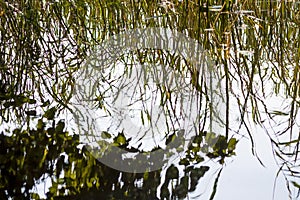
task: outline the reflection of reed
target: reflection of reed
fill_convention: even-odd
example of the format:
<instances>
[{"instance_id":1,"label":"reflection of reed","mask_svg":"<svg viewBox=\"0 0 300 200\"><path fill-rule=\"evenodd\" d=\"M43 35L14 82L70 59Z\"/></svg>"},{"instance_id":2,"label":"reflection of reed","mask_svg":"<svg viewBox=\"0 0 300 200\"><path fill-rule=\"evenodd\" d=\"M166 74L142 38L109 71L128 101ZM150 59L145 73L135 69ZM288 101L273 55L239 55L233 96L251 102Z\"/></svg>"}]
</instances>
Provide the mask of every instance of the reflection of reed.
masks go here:
<instances>
[{"instance_id":1,"label":"reflection of reed","mask_svg":"<svg viewBox=\"0 0 300 200\"><path fill-rule=\"evenodd\" d=\"M232 8L228 0L222 5L205 5L205 3L214 1L201 0L196 3L192 1L170 1L164 0L158 3L143 1L90 1L86 3L63 1L44 1L38 2L20 0L15 3L1 2L0 15L1 24L0 35L0 79L9 84L6 88L2 81L1 92L1 120L15 119L10 115L24 116L23 120L31 120L24 113L30 113L26 106L28 102L22 100L20 106L11 106L5 108L4 101L10 102L18 97L35 99L41 102L29 109L48 108L54 105L48 105L50 101L61 109L67 108L74 92L74 75L83 64L85 58L95 46L113 35L132 28L155 27L169 27L177 30L198 41L209 53L213 59L215 71L226 85L226 113L227 117L226 128L227 133L231 130L238 132L242 127L246 129L254 147L254 139L250 127L253 122L266 128L268 123L272 124L271 130L277 130L268 132L276 157L282 165L285 174L295 174L300 172L295 166L298 161L299 141L298 135L299 101L299 85L300 78L299 71L299 3L295 1L259 1L255 3L245 0L236 1ZM291 103L284 110L272 111L266 103L266 98L272 95L281 95ZM241 122L237 130L230 126L229 105L232 101L237 101ZM199 75L197 70L190 70L190 77L195 78L191 81L197 90L205 93L204 80ZM159 88L161 95L165 94L165 100L171 101L173 93L161 85ZM175 62L175 57L169 60L160 52L153 59L165 64L166 61ZM281 127L272 121L277 118L284 121L286 126ZM98 105L104 108L103 98L98 98ZM288 136L284 143L281 136ZM267 84L271 83L273 87L267 88ZM139 61L145 62L146 56ZM206 93L203 98L208 98ZM229 8L224 10L225 6Z\"/></svg>"},{"instance_id":2,"label":"reflection of reed","mask_svg":"<svg viewBox=\"0 0 300 200\"><path fill-rule=\"evenodd\" d=\"M175 9L175 4L173 2L166 0L161 0L161 3L158 4L159 6L164 8L166 12L170 11L174 13L176 12Z\"/></svg>"}]
</instances>

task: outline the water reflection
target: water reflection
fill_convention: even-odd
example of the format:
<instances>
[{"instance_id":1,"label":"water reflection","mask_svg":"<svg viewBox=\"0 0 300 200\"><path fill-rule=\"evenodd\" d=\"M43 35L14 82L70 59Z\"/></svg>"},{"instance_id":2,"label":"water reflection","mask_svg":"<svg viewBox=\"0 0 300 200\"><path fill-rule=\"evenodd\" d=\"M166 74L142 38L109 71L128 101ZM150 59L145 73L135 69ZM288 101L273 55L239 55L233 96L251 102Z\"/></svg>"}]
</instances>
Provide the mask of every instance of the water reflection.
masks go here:
<instances>
[{"instance_id":1,"label":"water reflection","mask_svg":"<svg viewBox=\"0 0 300 200\"><path fill-rule=\"evenodd\" d=\"M263 126L273 146L273 153L281 168L281 172L287 179L287 185L292 196L296 196L299 185L298 174L299 118L298 114L299 100L299 1L259 1L254 3L246 1L165 1L161 2L133 1L62 1L58 2L46 1L21 1L0 2L0 38L0 74L1 126L0 145L1 159L0 197L4 199L8 197L38 199L39 194L32 192L38 180L51 179L52 184L47 194L47 198L64 195L76 198L111 198L130 199L181 198L188 197L197 187L198 181L207 175L213 165L221 169L226 160L235 153L236 138L241 139L247 136L252 144L252 152L255 156L255 138L250 128L254 123ZM130 28L161 27L174 29L198 41L210 54L214 62L216 76L220 77L221 83L225 90L223 95L226 106L223 115L225 119L224 132L218 139L212 132L199 131L185 157L178 161L181 166L175 164L162 170L140 174L124 173L111 169L97 161L82 145L76 132L68 120L61 120L66 112L72 113L71 100L74 94L75 81L74 76L94 47L111 36ZM196 87L204 85L204 80L198 77L196 71L190 71L195 77L191 84ZM216 172L215 186L211 191L211 198L215 196L219 176ZM164 63L170 61L161 55L157 57ZM217 144L211 147L206 144L212 139ZM204 89L204 98L208 103L210 98ZM274 105L268 102L275 97ZM210 123L207 118L200 122ZM207 160L215 164L210 165Z\"/></svg>"},{"instance_id":2,"label":"water reflection","mask_svg":"<svg viewBox=\"0 0 300 200\"><path fill-rule=\"evenodd\" d=\"M97 151L93 151L93 155L100 161L115 169L128 172L142 172L160 169L166 161L173 154L183 153L194 136L200 136L204 129L214 135L221 132L224 121L219 113L224 102L221 93L218 76L216 77L210 60L206 53L196 41L170 29L149 28L147 29L137 29L115 36L107 41L92 55L87 60L86 65L79 70L79 75L77 79L76 95L74 104L79 113L75 113L77 122L80 126L79 129L85 143L94 147ZM126 144L126 150L136 154L131 158L126 157L118 163L112 156L123 157L125 155L115 154L121 150L113 146L124 146ZM103 156L111 159L102 158L105 148L106 152L115 152L112 154ZM212 147L216 141L214 137L208 145ZM107 143L108 139L113 144L110 148ZM99 144L101 151L100 155L97 153ZM134 49L154 49L143 51ZM130 50L129 56L123 53ZM154 88L149 93L149 87ZM174 137L181 138L175 141Z\"/></svg>"}]
</instances>

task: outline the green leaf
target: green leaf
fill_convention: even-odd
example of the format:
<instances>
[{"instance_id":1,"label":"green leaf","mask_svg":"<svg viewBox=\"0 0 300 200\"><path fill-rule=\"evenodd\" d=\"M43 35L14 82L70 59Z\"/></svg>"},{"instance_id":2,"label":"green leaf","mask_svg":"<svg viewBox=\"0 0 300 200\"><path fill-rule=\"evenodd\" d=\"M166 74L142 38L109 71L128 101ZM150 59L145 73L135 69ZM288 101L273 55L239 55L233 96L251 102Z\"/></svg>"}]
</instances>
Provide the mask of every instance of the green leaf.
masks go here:
<instances>
[{"instance_id":1,"label":"green leaf","mask_svg":"<svg viewBox=\"0 0 300 200\"><path fill-rule=\"evenodd\" d=\"M22 96L24 95L21 95L17 96L14 98L15 102L15 104L17 107L21 106L25 103L29 101L28 97Z\"/></svg>"},{"instance_id":2,"label":"green leaf","mask_svg":"<svg viewBox=\"0 0 300 200\"><path fill-rule=\"evenodd\" d=\"M65 124L63 120L60 120L56 126L55 130L56 132L56 133L60 134L61 132L62 134L65 126Z\"/></svg>"},{"instance_id":3,"label":"green leaf","mask_svg":"<svg viewBox=\"0 0 300 200\"><path fill-rule=\"evenodd\" d=\"M167 145L173 141L174 141L176 137L175 133L171 134L166 140L166 145Z\"/></svg>"},{"instance_id":4,"label":"green leaf","mask_svg":"<svg viewBox=\"0 0 300 200\"><path fill-rule=\"evenodd\" d=\"M193 139L193 143L197 144L201 144L202 140L203 140L201 135L196 135Z\"/></svg>"},{"instance_id":5,"label":"green leaf","mask_svg":"<svg viewBox=\"0 0 300 200\"><path fill-rule=\"evenodd\" d=\"M166 180L173 179L178 179L179 175L179 171L173 164L167 169L166 174Z\"/></svg>"},{"instance_id":6,"label":"green leaf","mask_svg":"<svg viewBox=\"0 0 300 200\"><path fill-rule=\"evenodd\" d=\"M37 193L31 193L31 199L35 200L39 200L40 198L39 194Z\"/></svg>"},{"instance_id":7,"label":"green leaf","mask_svg":"<svg viewBox=\"0 0 300 200\"><path fill-rule=\"evenodd\" d=\"M190 178L191 176L190 191L194 191L195 190L197 185L200 178L204 176L204 175L209 169L209 167L207 166L201 166L200 168L192 169L191 171Z\"/></svg>"},{"instance_id":8,"label":"green leaf","mask_svg":"<svg viewBox=\"0 0 300 200\"><path fill-rule=\"evenodd\" d=\"M29 99L28 102L30 104L35 104L36 102L36 100L34 99Z\"/></svg>"},{"instance_id":9,"label":"green leaf","mask_svg":"<svg viewBox=\"0 0 300 200\"><path fill-rule=\"evenodd\" d=\"M289 114L290 113L286 113L281 111L276 110L271 113L272 114L277 115L288 116Z\"/></svg>"},{"instance_id":10,"label":"green leaf","mask_svg":"<svg viewBox=\"0 0 300 200\"><path fill-rule=\"evenodd\" d=\"M167 184L163 184L161 190L160 198L163 199L169 199L170 197L170 193L168 187L168 185Z\"/></svg>"},{"instance_id":11,"label":"green leaf","mask_svg":"<svg viewBox=\"0 0 300 200\"><path fill-rule=\"evenodd\" d=\"M286 142L278 142L278 145L283 145L288 146L294 143L296 143L300 142L300 140L298 139L294 140L293 140Z\"/></svg>"},{"instance_id":12,"label":"green leaf","mask_svg":"<svg viewBox=\"0 0 300 200\"><path fill-rule=\"evenodd\" d=\"M180 180L180 184L175 188L174 193L176 193L177 194L179 199L181 199L185 198L188 192L189 182L189 177L187 176L183 176Z\"/></svg>"},{"instance_id":13,"label":"green leaf","mask_svg":"<svg viewBox=\"0 0 300 200\"><path fill-rule=\"evenodd\" d=\"M213 147L214 151L217 151L219 154L224 153L225 153L224 150L225 152L227 148L227 144L226 137L222 135L221 134L218 138L217 142L216 143Z\"/></svg>"},{"instance_id":14,"label":"green leaf","mask_svg":"<svg viewBox=\"0 0 300 200\"><path fill-rule=\"evenodd\" d=\"M291 181L294 187L296 187L300 189L300 184L299 184L296 182L295 181Z\"/></svg>"},{"instance_id":15,"label":"green leaf","mask_svg":"<svg viewBox=\"0 0 300 200\"><path fill-rule=\"evenodd\" d=\"M212 146L217 142L218 138L217 138L215 133L211 132L207 132L205 138L206 143L210 146Z\"/></svg>"},{"instance_id":16,"label":"green leaf","mask_svg":"<svg viewBox=\"0 0 300 200\"><path fill-rule=\"evenodd\" d=\"M119 133L117 137L114 139L115 143L117 143L119 145L124 145L126 143L126 139L123 133Z\"/></svg>"},{"instance_id":17,"label":"green leaf","mask_svg":"<svg viewBox=\"0 0 300 200\"><path fill-rule=\"evenodd\" d=\"M237 142L236 138L231 138L228 143L228 152L233 152L235 150Z\"/></svg>"},{"instance_id":18,"label":"green leaf","mask_svg":"<svg viewBox=\"0 0 300 200\"><path fill-rule=\"evenodd\" d=\"M40 119L38 120L37 129L39 129L40 130L44 128L45 126L45 125L42 119Z\"/></svg>"},{"instance_id":19,"label":"green leaf","mask_svg":"<svg viewBox=\"0 0 300 200\"><path fill-rule=\"evenodd\" d=\"M112 137L113 136L109 133L105 131L102 131L101 134L102 138L108 138L108 139Z\"/></svg>"},{"instance_id":20,"label":"green leaf","mask_svg":"<svg viewBox=\"0 0 300 200\"><path fill-rule=\"evenodd\" d=\"M186 166L190 164L188 160L189 159L184 158L180 160L179 165L185 165Z\"/></svg>"},{"instance_id":21,"label":"green leaf","mask_svg":"<svg viewBox=\"0 0 300 200\"><path fill-rule=\"evenodd\" d=\"M143 111L141 109L141 113L140 111L141 115L142 124L144 125L145 123L144 122Z\"/></svg>"},{"instance_id":22,"label":"green leaf","mask_svg":"<svg viewBox=\"0 0 300 200\"><path fill-rule=\"evenodd\" d=\"M9 102L6 102L3 104L5 108L7 108L11 106L14 106L15 104L15 102L13 101Z\"/></svg>"},{"instance_id":23,"label":"green leaf","mask_svg":"<svg viewBox=\"0 0 300 200\"><path fill-rule=\"evenodd\" d=\"M50 105L50 101L48 100L44 102L41 106L41 107L45 107L49 105Z\"/></svg>"},{"instance_id":24,"label":"green leaf","mask_svg":"<svg viewBox=\"0 0 300 200\"><path fill-rule=\"evenodd\" d=\"M55 115L56 109L57 108L53 107L51 108L45 112L43 116L49 120L53 120Z\"/></svg>"}]
</instances>

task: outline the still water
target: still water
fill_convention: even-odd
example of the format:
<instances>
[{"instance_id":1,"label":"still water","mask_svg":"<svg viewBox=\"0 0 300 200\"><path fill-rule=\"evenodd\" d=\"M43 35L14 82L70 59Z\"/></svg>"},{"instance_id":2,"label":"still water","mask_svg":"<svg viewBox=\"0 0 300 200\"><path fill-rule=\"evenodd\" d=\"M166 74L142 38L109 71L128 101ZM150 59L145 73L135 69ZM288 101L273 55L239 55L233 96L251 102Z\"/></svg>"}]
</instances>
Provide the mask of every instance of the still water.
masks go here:
<instances>
[{"instance_id":1,"label":"still water","mask_svg":"<svg viewBox=\"0 0 300 200\"><path fill-rule=\"evenodd\" d=\"M20 1L0 2L0 122L0 199L50 199L63 198L86 199L270 199L297 199L300 186L298 161L299 143L299 122L300 89L299 52L300 1L247 1L208 0L191 1L187 0L135 1L120 0L112 1Z\"/></svg>"}]
</instances>

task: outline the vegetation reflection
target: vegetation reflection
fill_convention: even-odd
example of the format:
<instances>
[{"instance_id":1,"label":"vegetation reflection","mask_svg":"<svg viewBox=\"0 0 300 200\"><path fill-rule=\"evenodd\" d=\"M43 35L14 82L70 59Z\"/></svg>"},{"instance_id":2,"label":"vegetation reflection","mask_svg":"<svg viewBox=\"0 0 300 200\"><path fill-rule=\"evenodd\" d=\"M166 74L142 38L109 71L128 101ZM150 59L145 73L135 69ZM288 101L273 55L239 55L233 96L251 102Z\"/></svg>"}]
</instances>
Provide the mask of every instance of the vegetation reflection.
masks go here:
<instances>
[{"instance_id":1,"label":"vegetation reflection","mask_svg":"<svg viewBox=\"0 0 300 200\"><path fill-rule=\"evenodd\" d=\"M256 155L255 138L251 128L255 124L263 127L272 144L274 157L278 163L280 171L286 178L286 185L290 193L290 198L296 197L300 188L299 171L299 139L300 72L299 68L300 48L299 42L300 1L277 1L221 0L183 0L137 1L121 0L107 1L77 0L49 1L20 0L16 1L0 1L0 131L0 199L41 199L43 193L35 188L42 182L51 180L51 184L45 198L114 199L181 199L191 196L200 184L200 180L211 170L213 164L218 166L210 196L212 200L217 192L218 181L222 170L226 170L226 161L235 154L235 147L240 139L248 138L252 144L252 153ZM73 108L71 102L74 95L75 75L95 48L105 40L112 36L130 29L148 27L162 27L176 30L198 41L211 56L214 63L214 72L221 80L220 84L224 86L225 115L224 133L214 133L201 128L184 156L178 162L157 171L141 173L126 173L107 167L94 158L80 140L72 119ZM157 56L158 60L166 65L181 58L160 52L142 50L132 53L139 55L139 62L144 62L146 57ZM203 94L209 110L209 100L204 79L195 72L191 71L193 79L191 83L199 93ZM274 96L281 106L268 104ZM125 142L119 145L126 149L126 141L130 138L122 138ZM104 106L99 97L95 103ZM115 141L120 142L119 135L114 135ZM202 123L209 122L209 117L205 117ZM210 140L215 140L214 145L208 145ZM170 133L166 139L172 138ZM258 161L264 162L257 156Z\"/></svg>"}]
</instances>

